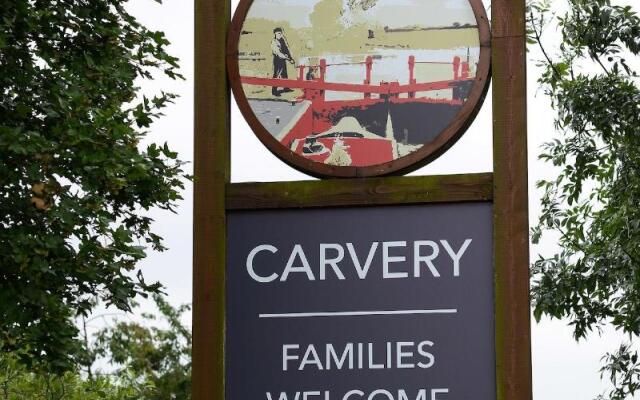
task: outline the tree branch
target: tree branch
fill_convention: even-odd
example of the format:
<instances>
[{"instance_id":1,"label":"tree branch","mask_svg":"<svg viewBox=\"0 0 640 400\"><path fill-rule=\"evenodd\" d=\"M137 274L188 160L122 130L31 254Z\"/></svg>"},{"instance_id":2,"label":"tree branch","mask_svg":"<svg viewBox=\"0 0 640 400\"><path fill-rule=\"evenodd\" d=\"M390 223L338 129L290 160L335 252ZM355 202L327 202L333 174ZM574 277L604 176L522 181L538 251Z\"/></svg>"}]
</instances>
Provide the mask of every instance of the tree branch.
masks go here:
<instances>
[{"instance_id":1,"label":"tree branch","mask_svg":"<svg viewBox=\"0 0 640 400\"><path fill-rule=\"evenodd\" d=\"M541 41L541 33L539 33L536 27L535 19L532 11L530 11L530 21L535 37L535 39L545 58L547 62L551 68L556 78L560 79L561 75L549 56Z\"/></svg>"}]
</instances>

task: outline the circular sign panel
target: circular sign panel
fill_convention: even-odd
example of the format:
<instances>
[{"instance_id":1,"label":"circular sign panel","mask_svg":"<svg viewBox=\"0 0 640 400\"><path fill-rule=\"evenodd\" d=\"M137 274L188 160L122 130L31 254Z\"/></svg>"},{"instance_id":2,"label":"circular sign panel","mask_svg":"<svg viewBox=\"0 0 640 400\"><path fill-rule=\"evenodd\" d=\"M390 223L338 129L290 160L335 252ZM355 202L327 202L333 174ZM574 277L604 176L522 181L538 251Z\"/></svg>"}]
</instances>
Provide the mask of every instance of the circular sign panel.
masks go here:
<instances>
[{"instance_id":1,"label":"circular sign panel","mask_svg":"<svg viewBox=\"0 0 640 400\"><path fill-rule=\"evenodd\" d=\"M374 176L408 172L431 161L443 153L462 135L477 113L488 87L490 60L490 36L488 22L481 0L241 0L233 20L229 36L227 61L231 85L240 110L260 140L283 161L311 175L322 177Z\"/></svg>"}]
</instances>

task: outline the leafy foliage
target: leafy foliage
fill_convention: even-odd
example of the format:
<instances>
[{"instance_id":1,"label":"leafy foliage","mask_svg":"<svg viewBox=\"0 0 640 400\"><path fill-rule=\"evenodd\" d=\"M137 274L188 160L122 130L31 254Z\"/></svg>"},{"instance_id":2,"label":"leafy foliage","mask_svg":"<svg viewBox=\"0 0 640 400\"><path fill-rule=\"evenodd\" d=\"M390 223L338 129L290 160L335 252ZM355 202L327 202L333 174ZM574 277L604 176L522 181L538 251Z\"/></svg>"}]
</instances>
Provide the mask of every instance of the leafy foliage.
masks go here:
<instances>
[{"instance_id":1,"label":"leafy foliage","mask_svg":"<svg viewBox=\"0 0 640 400\"><path fill-rule=\"evenodd\" d=\"M153 389L152 385L145 382L140 383L132 379L120 380L109 377L99 377L93 380L88 380L74 372L67 372L61 375L45 372L36 373L28 371L19 361L15 353L1 353L0 358L0 399L7 400L41 399L54 400L138 400L146 398L147 394Z\"/></svg>"},{"instance_id":2,"label":"leafy foliage","mask_svg":"<svg viewBox=\"0 0 640 400\"><path fill-rule=\"evenodd\" d=\"M187 400L191 398L191 331L180 321L190 309L189 304L173 308L161 295L153 295L159 314L143 314L142 322L119 322L101 329L92 338L86 337L85 357L76 369L59 374L41 370L31 372L20 361L18 352L0 352L0 400L41 399L76 400L170 400L174 399ZM105 316L96 315L95 319L107 321ZM99 365L108 367L107 371L100 370Z\"/></svg>"},{"instance_id":3,"label":"leafy foliage","mask_svg":"<svg viewBox=\"0 0 640 400\"><path fill-rule=\"evenodd\" d=\"M149 325L157 320L153 314L143 314L144 322L118 322L115 326L103 329L97 334L95 342L91 350L98 358L106 359L111 366L117 366L116 375L122 378L133 375L141 382L151 382L154 388L146 398L152 400L165 400L176 399L187 400L191 398L191 329L182 324L181 317L190 310L190 305L184 305L174 308L159 295L153 295L164 327Z\"/></svg>"},{"instance_id":4,"label":"leafy foliage","mask_svg":"<svg viewBox=\"0 0 640 400\"><path fill-rule=\"evenodd\" d=\"M125 10L125 0L7 0L0 3L0 176L0 339L5 351L18 351L20 361L29 365L40 364L58 372L70 369L81 348L73 318L91 313L94 295L103 302L128 311L134 296L158 292L161 285L146 283L137 267L147 248L163 250L161 239L151 229L152 220L142 212L153 207L172 211L183 184L182 164L167 146L140 145L151 123L175 97L165 92L150 98L141 95L137 82L159 73L179 79L177 60L166 52L168 42L163 33L147 29Z\"/></svg>"},{"instance_id":5,"label":"leafy foliage","mask_svg":"<svg viewBox=\"0 0 640 400\"><path fill-rule=\"evenodd\" d=\"M556 178L539 182L538 186L544 190L540 223L533 231L533 240L537 243L544 231L552 231L559 235L560 252L549 257L541 257L533 266L534 283L532 289L535 317L539 320L543 314L557 318L567 318L571 321L576 339L584 338L589 332L610 324L633 337L640 335L640 91L637 72L631 68L625 57L637 57L640 52L640 19L631 7L612 5L609 0L567 0L569 11L555 18L549 1L536 1L530 5L529 41L540 45L544 58L540 64L544 69L539 82L545 89L556 112L555 126L560 134L558 138L545 145L540 158L555 165L561 171ZM621 400L636 390L639 373L636 356L629 354L630 347L624 345L617 353L605 355L602 372L608 374L614 387L608 398ZM562 37L557 54L551 54L542 39L543 29L550 23L559 27Z\"/></svg>"},{"instance_id":6,"label":"leafy foliage","mask_svg":"<svg viewBox=\"0 0 640 400\"><path fill-rule=\"evenodd\" d=\"M607 353L603 358L605 364L601 370L603 376L607 374L614 387L608 398L612 400L622 400L634 395L640 388L640 365L638 353L632 350L628 344L622 344L615 353ZM599 396L597 400L605 399L605 396Z\"/></svg>"}]
</instances>

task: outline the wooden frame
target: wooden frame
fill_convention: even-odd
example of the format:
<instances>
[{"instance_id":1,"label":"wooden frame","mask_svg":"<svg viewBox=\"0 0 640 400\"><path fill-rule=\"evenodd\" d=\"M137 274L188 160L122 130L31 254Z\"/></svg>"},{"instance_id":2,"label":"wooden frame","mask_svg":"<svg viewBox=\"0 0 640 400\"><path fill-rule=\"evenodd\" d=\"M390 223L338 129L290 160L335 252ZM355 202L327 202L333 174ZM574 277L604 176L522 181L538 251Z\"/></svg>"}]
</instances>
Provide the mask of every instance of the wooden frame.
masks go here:
<instances>
[{"instance_id":1,"label":"wooden frame","mask_svg":"<svg viewBox=\"0 0 640 400\"><path fill-rule=\"evenodd\" d=\"M230 94L226 79L225 56L224 48L227 28L231 10L231 0L195 0L195 76L194 121L194 176L193 281L193 322L192 395L192 399L224 399L224 350L226 229L225 188L230 179Z\"/></svg>"},{"instance_id":2,"label":"wooden frame","mask_svg":"<svg viewBox=\"0 0 640 400\"><path fill-rule=\"evenodd\" d=\"M193 400L224 400L224 348L226 217L227 210L254 208L325 207L460 201L494 201L494 221L495 320L497 400L531 400L530 310L529 305L526 115L525 0L492 0L492 45L494 136L494 174L480 174L428 177L379 178L316 182L285 182L266 184L230 184L230 133L229 110L230 92L225 78L226 34L230 13L230 0L195 0L196 24L195 121L194 259L193 350Z\"/></svg>"},{"instance_id":3,"label":"wooden frame","mask_svg":"<svg viewBox=\"0 0 640 400\"><path fill-rule=\"evenodd\" d=\"M491 37L488 20L481 0L469 0L478 23L480 46L480 56L477 75L468 98L454 120L431 142L412 153L392 161L377 165L362 167L328 165L312 161L293 152L275 139L259 121L250 106L242 87L237 59L239 52L238 47L242 26L253 0L241 0L234 14L229 33L227 45L227 69L232 90L239 108L245 119L260 141L277 157L288 165L309 175L322 178L337 177L366 177L404 174L421 167L436 159L450 148L464 133L473 121L482 105L489 86L491 58L490 43Z\"/></svg>"},{"instance_id":4,"label":"wooden frame","mask_svg":"<svg viewBox=\"0 0 640 400\"><path fill-rule=\"evenodd\" d=\"M427 203L456 202L491 201L493 196L493 178L491 173L430 176L370 178L351 180L325 181L304 181L293 184L289 182L265 183L240 183L227 185L227 210L237 210L291 208L310 208L389 205L398 204L423 204Z\"/></svg>"},{"instance_id":5,"label":"wooden frame","mask_svg":"<svg viewBox=\"0 0 640 400\"><path fill-rule=\"evenodd\" d=\"M494 244L496 367L497 400L532 399L531 373L529 277L528 181L527 176L526 71L526 29L525 16L526 8L524 0L492 0L492 37L494 188Z\"/></svg>"}]
</instances>

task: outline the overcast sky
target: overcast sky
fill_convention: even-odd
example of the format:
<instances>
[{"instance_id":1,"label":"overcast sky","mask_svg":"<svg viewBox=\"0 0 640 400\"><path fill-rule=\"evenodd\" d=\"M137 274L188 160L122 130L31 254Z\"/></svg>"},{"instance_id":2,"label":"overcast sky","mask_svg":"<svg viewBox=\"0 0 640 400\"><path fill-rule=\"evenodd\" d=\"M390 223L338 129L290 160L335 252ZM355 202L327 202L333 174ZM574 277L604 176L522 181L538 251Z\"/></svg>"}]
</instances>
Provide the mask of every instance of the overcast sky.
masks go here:
<instances>
[{"instance_id":1,"label":"overcast sky","mask_svg":"<svg viewBox=\"0 0 640 400\"><path fill-rule=\"evenodd\" d=\"M604 390L599 378L599 359L605 352L615 350L621 339L619 335L608 331L602 336L592 335L588 342L575 344L565 322L551 322L546 320L533 327L533 356L534 398L541 400L591 399ZM183 160L192 160L193 94L193 5L191 0L165 0L162 6L151 0L135 0L129 7L148 27L165 31L172 44L172 53L180 58L187 81L178 83L164 80L142 85L146 91L153 91L161 88L181 94L181 98L166 110L166 116L154 125L150 140L160 142L167 141L173 149L179 151ZM190 186L186 191L177 215L155 212L156 229L165 239L169 250L161 254L153 254L145 261L143 269L148 280L159 280L165 285L171 301L175 304L191 301L192 208L192 191ZM232 118L232 181L266 181L310 179L305 175L295 171L275 158L259 143L234 106ZM436 161L414 173L415 175L464 173L492 171L491 138L491 103L487 101L473 125L455 146ZM530 209L532 225L539 211L538 200L540 194L534 190L534 181L553 175L553 170L536 160L540 144L553 136L552 115L549 105L542 93L538 93L536 81L537 71L530 62L529 79L529 150ZM535 258L541 248L532 246L531 256ZM542 250L552 251L552 244L547 243Z\"/></svg>"}]
</instances>

